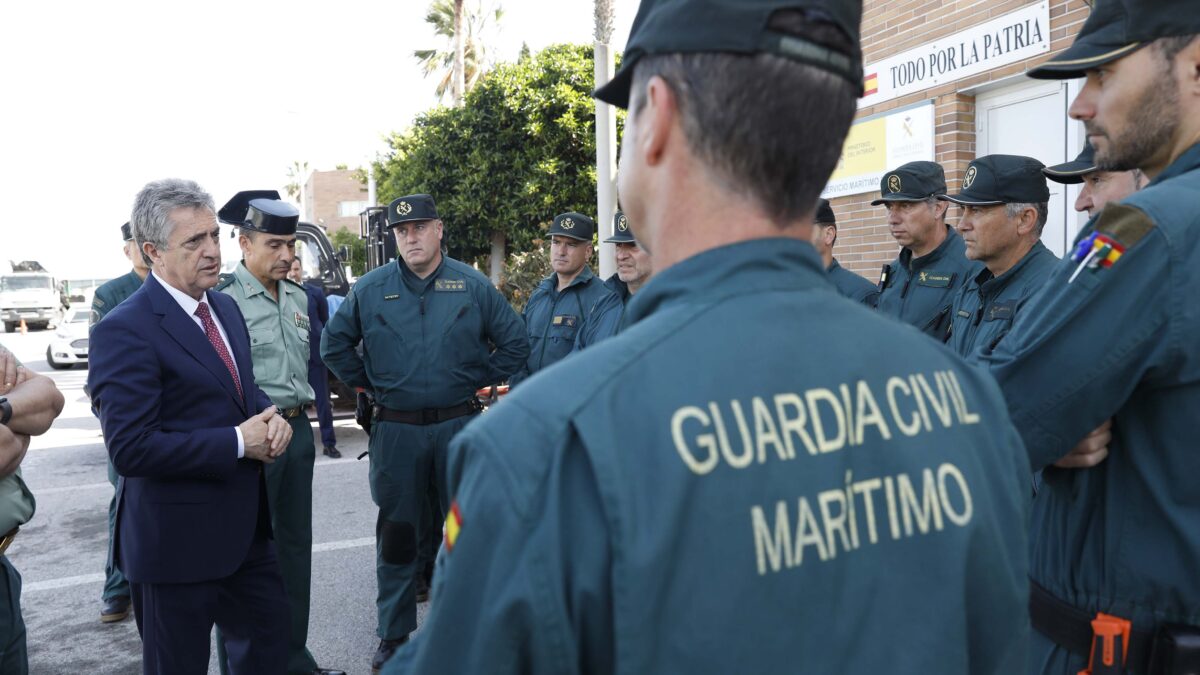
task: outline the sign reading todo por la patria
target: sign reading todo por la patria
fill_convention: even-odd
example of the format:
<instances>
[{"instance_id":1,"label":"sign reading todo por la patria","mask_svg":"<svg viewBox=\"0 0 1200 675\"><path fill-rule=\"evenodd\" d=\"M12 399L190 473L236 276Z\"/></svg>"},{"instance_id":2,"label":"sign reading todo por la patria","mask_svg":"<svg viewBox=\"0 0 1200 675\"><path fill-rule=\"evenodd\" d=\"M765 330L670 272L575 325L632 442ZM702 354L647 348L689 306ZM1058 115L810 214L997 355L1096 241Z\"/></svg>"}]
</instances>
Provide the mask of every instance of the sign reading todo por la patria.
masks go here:
<instances>
[{"instance_id":1,"label":"sign reading todo por la patria","mask_svg":"<svg viewBox=\"0 0 1200 675\"><path fill-rule=\"evenodd\" d=\"M951 82L1048 52L1050 48L1050 22L1048 2L1040 2L935 41L868 65L864 69L864 95L859 102L859 108L870 106L908 94Z\"/></svg>"}]
</instances>

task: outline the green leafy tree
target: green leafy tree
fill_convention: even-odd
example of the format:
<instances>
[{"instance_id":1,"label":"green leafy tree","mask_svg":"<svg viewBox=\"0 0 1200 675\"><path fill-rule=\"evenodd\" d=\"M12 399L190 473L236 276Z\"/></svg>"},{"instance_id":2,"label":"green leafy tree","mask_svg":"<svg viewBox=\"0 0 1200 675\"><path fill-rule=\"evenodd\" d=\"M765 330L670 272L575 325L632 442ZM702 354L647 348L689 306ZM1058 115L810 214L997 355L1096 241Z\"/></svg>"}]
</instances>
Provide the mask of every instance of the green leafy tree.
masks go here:
<instances>
[{"instance_id":1,"label":"green leafy tree","mask_svg":"<svg viewBox=\"0 0 1200 675\"><path fill-rule=\"evenodd\" d=\"M289 181L285 187L285 191L292 200L300 201L302 186L301 182L306 178L309 172L309 165L307 161L302 162L294 160L291 165L287 170L286 175Z\"/></svg>"},{"instance_id":2,"label":"green leafy tree","mask_svg":"<svg viewBox=\"0 0 1200 675\"><path fill-rule=\"evenodd\" d=\"M350 251L349 260L344 263L349 264L355 277L359 277L365 273L366 257L366 241L359 237L357 233L343 228L334 232L330 237L335 252L343 245L348 247Z\"/></svg>"},{"instance_id":3,"label":"green leafy tree","mask_svg":"<svg viewBox=\"0 0 1200 675\"><path fill-rule=\"evenodd\" d=\"M377 165L378 188L382 204L404 194L426 192L434 196L446 227L446 243L453 257L476 262L498 250L494 245L499 237L501 251L529 251L535 239L542 238L553 216L564 211L595 212L596 198L594 103L590 95L594 80L592 47L580 45L552 46L517 63L501 64L485 75L467 95L461 108L437 108L419 116L408 131L391 136L392 153ZM491 269L494 282L504 261L493 258Z\"/></svg>"}]
</instances>

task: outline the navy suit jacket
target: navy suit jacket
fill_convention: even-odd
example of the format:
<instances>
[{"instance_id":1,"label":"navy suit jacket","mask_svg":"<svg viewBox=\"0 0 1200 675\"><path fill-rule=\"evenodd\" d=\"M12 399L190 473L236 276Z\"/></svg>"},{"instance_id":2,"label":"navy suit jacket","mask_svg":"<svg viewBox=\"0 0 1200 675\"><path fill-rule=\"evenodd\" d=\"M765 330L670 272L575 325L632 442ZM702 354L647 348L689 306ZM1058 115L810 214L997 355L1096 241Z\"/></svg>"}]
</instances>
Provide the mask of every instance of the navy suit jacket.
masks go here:
<instances>
[{"instance_id":1,"label":"navy suit jacket","mask_svg":"<svg viewBox=\"0 0 1200 675\"><path fill-rule=\"evenodd\" d=\"M320 340L324 325L328 322L328 304L323 290L313 283L304 283L303 287L308 297L308 313L310 321L310 341L311 349L309 366L324 366L319 354Z\"/></svg>"},{"instance_id":2,"label":"navy suit jacket","mask_svg":"<svg viewBox=\"0 0 1200 675\"><path fill-rule=\"evenodd\" d=\"M224 578L235 572L246 557L257 527L270 534L269 517L261 461L237 458L237 438L234 427L272 404L255 383L245 320L233 299L221 293L207 291L207 301L226 332L247 400L239 396L231 375L202 330L152 275L143 286L96 325L92 335L88 380L112 463L123 479L118 490L114 555L129 581L141 583L191 583Z\"/></svg>"}]
</instances>

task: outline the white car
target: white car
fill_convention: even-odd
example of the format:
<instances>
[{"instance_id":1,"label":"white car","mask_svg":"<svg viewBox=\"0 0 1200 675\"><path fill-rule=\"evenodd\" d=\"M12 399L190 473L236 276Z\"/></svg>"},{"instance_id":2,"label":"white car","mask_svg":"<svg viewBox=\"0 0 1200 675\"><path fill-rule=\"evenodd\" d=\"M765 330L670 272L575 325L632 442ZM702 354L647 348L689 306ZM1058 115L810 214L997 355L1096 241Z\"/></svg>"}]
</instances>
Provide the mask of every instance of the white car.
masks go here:
<instances>
[{"instance_id":1,"label":"white car","mask_svg":"<svg viewBox=\"0 0 1200 675\"><path fill-rule=\"evenodd\" d=\"M67 312L63 320L58 326L54 336L47 348L46 359L50 366L55 369L67 369L78 363L88 363L88 329L90 313L88 311L71 309Z\"/></svg>"}]
</instances>

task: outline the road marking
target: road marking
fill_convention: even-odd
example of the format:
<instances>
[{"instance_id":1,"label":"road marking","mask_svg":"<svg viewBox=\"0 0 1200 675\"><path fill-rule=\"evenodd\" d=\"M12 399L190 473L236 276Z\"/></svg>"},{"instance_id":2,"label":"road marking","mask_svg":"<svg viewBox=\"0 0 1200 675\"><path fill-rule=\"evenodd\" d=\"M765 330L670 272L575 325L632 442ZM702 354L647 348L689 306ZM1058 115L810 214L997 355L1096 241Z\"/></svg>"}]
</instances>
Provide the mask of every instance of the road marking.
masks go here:
<instances>
[{"instance_id":1,"label":"road marking","mask_svg":"<svg viewBox=\"0 0 1200 675\"><path fill-rule=\"evenodd\" d=\"M96 583L103 583L105 579L105 573L95 573L91 574L79 575L23 584L22 592L27 593L65 588ZM319 553L357 548L375 545L375 537L360 538L315 544L312 548L312 553Z\"/></svg>"}]
</instances>

